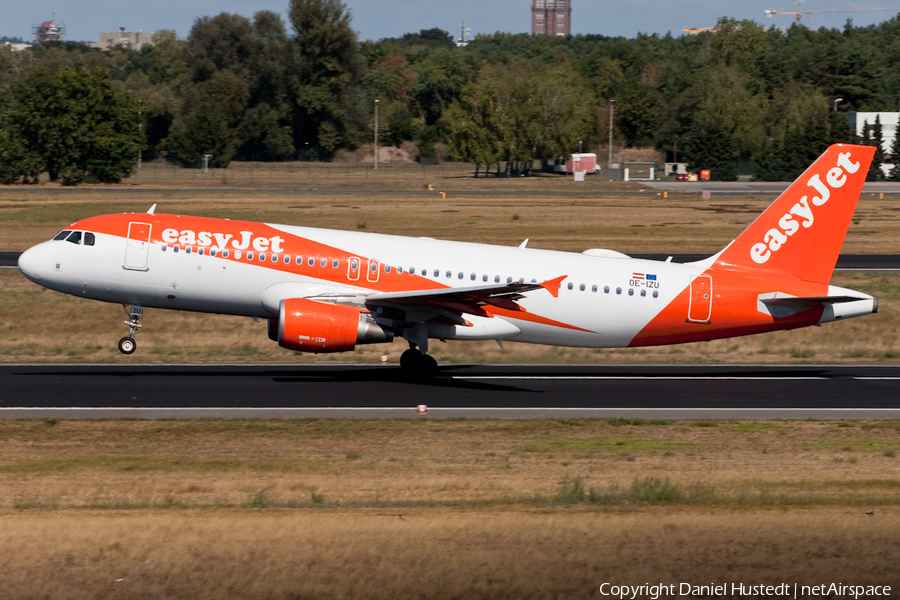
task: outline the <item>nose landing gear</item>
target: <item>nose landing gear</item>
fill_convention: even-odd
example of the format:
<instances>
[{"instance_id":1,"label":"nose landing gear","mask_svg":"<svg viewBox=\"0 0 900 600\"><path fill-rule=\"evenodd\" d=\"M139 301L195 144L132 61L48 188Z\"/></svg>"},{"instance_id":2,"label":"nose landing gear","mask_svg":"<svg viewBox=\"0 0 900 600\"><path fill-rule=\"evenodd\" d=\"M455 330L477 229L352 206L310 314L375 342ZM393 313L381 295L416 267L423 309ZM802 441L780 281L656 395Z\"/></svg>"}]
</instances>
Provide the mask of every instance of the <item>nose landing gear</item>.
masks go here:
<instances>
[{"instance_id":1,"label":"nose landing gear","mask_svg":"<svg viewBox=\"0 0 900 600\"><path fill-rule=\"evenodd\" d=\"M134 353L136 349L136 343L134 339L134 335L141 326L140 321L143 315L143 310L141 306L131 305L130 312L126 307L126 311L130 318L123 323L129 327L129 334L125 337L121 338L118 343L118 348L121 353L128 355Z\"/></svg>"}]
</instances>

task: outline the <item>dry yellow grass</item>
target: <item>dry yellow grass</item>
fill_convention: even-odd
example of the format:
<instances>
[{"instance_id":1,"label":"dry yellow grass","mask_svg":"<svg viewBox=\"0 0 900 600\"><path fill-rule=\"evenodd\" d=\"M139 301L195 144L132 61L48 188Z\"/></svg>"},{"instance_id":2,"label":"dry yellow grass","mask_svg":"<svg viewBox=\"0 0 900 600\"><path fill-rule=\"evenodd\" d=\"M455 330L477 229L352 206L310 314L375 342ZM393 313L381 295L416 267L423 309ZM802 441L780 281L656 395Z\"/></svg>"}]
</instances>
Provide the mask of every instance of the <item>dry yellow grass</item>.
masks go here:
<instances>
[{"instance_id":1,"label":"dry yellow grass","mask_svg":"<svg viewBox=\"0 0 900 600\"><path fill-rule=\"evenodd\" d=\"M52 421L0 421L0 510L179 507L267 507L552 506L559 502L627 505L653 498L667 478L678 491L662 499L673 504L744 505L900 505L896 451L900 446L900 428L896 422L665 422L661 423L612 420L457 421L401 420L328 420ZM584 482L584 497L568 497L577 478ZM634 482L655 482L655 491L633 489Z\"/></svg>"},{"instance_id":2,"label":"dry yellow grass","mask_svg":"<svg viewBox=\"0 0 900 600\"><path fill-rule=\"evenodd\" d=\"M0 594L4 599L215 598L475 599L598 598L603 583L619 585L741 583L748 585L789 583L814 584L899 585L897 566L900 525L896 511L880 511L872 518L855 509L812 509L804 512L641 509L622 512L545 514L539 511L485 514L438 511L371 514L339 512L207 514L25 515L3 518L0 534Z\"/></svg>"},{"instance_id":3,"label":"dry yellow grass","mask_svg":"<svg viewBox=\"0 0 900 600\"><path fill-rule=\"evenodd\" d=\"M357 420L239 421L0 421L0 598L23 598L594 598L601 584L766 583L900 585L896 564L900 554L900 502L896 457L885 456L883 449L900 441L900 429L894 422L694 422L626 424L622 421L375 421ZM715 493L695 498L630 499L602 505L560 494L579 475L595 490L657 478L685 490L700 481Z\"/></svg>"}]
</instances>

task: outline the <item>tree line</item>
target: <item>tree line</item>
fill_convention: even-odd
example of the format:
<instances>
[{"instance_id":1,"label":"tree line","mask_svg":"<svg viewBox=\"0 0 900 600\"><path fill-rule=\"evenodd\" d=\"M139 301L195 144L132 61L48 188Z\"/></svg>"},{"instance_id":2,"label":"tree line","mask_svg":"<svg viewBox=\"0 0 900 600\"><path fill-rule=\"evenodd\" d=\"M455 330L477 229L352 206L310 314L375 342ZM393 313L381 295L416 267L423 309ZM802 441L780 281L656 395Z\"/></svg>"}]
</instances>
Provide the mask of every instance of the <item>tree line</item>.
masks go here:
<instances>
[{"instance_id":1,"label":"tree line","mask_svg":"<svg viewBox=\"0 0 900 600\"><path fill-rule=\"evenodd\" d=\"M873 26L811 30L795 25L786 30L766 29L751 21L718 20L717 31L694 36L640 35L633 38L581 35L564 38L501 33L481 35L460 49L450 34L437 28L375 41L358 41L346 6L338 0L289 0L288 22L269 10L249 17L226 13L197 19L185 40L166 30L139 51L116 47L102 52L74 42L49 42L17 53L0 46L0 181L34 181L41 172L68 183L118 180L132 172L139 152L148 160L160 156L184 167L198 167L204 154L212 155L211 166L225 166L232 160L329 160L337 150L369 144L374 134L374 100L379 100L378 135L385 144L415 143L420 161L434 160L440 147L450 159L472 162L480 167L527 173L536 162L604 145L611 132L616 146L684 151L690 169L709 168L717 179L733 179L741 172L765 180L793 179L832 142L855 141L846 119L847 111L892 111L900 101L900 72L890 67L900 61L900 20L896 17ZM871 123L858 142L874 144L882 125Z\"/></svg>"}]
</instances>

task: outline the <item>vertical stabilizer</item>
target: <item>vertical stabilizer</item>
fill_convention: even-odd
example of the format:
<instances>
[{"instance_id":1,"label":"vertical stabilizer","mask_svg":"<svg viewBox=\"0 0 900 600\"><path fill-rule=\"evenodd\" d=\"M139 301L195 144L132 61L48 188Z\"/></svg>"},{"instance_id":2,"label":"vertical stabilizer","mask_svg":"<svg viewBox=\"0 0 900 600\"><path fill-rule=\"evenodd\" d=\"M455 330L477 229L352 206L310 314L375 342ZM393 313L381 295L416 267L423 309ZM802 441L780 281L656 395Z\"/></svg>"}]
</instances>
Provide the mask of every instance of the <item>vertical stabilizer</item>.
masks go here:
<instances>
[{"instance_id":1,"label":"vertical stabilizer","mask_svg":"<svg viewBox=\"0 0 900 600\"><path fill-rule=\"evenodd\" d=\"M721 254L716 262L718 268L746 268L789 273L803 280L822 283L830 281L876 147L836 144L830 147L731 244Z\"/></svg>"}]
</instances>

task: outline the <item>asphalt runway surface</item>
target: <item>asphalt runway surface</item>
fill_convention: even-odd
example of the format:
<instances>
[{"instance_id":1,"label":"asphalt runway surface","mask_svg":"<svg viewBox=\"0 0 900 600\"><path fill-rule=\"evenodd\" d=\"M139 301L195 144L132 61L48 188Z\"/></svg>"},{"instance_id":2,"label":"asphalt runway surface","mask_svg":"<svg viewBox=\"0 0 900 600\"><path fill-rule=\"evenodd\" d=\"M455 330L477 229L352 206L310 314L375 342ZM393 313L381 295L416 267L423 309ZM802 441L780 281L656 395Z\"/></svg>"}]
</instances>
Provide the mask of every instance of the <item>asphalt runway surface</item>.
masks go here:
<instances>
[{"instance_id":1,"label":"asphalt runway surface","mask_svg":"<svg viewBox=\"0 0 900 600\"><path fill-rule=\"evenodd\" d=\"M856 254L844 254L839 256L836 267L837 271L891 271L900 270L900 255ZM0 252L0 268L16 268L20 252ZM674 254L672 261L678 263L697 261L707 257L705 254ZM632 258L637 258L664 261L670 255L664 254L631 254Z\"/></svg>"},{"instance_id":2,"label":"asphalt runway surface","mask_svg":"<svg viewBox=\"0 0 900 600\"><path fill-rule=\"evenodd\" d=\"M5 365L0 366L0 418L287 418L325 417L426 418L571 418L616 417L655 419L869 419L900 418L900 366L826 366L804 365L706 366L444 365L436 379L425 382L409 382L395 365ZM427 413L421 416L416 410L419 404L427 405Z\"/></svg>"}]
</instances>

